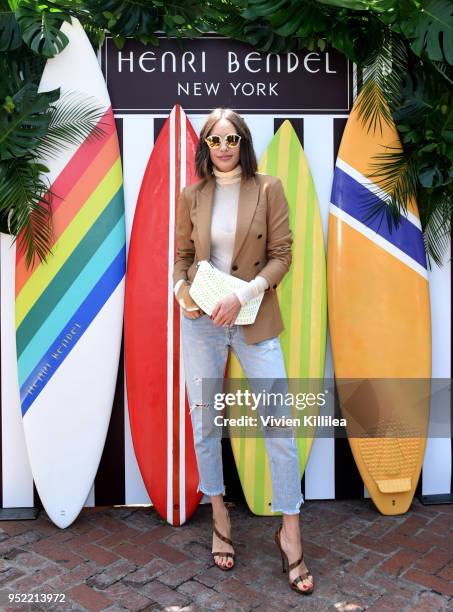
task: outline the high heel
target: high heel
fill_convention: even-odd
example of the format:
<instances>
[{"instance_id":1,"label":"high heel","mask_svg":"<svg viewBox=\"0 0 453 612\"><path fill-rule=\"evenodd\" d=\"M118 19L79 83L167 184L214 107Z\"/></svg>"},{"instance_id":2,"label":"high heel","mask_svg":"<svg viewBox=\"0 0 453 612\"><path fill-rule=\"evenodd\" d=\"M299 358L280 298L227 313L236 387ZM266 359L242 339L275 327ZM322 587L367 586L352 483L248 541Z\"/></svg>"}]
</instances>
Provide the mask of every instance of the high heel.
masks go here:
<instances>
[{"instance_id":1,"label":"high heel","mask_svg":"<svg viewBox=\"0 0 453 612\"><path fill-rule=\"evenodd\" d=\"M221 552L212 552L213 559L216 566L220 568L221 570L228 571L234 568L235 564L234 562L235 552L223 551ZM217 537L231 546L233 546L233 543L231 539L227 537L220 533L216 526L214 519L213 522L213 530ZM229 557L233 560L233 564L229 567L227 566L223 566L216 562L215 557L218 556Z\"/></svg>"},{"instance_id":2,"label":"high heel","mask_svg":"<svg viewBox=\"0 0 453 612\"><path fill-rule=\"evenodd\" d=\"M301 557L296 561L290 564L287 555L282 549L280 536L281 534L282 525L281 524L275 533L274 539L280 551L282 562L282 569L283 573L289 572L300 564L304 559L304 554L302 553ZM301 594L308 595L314 591L314 584L310 587L306 589L297 587L298 583L310 578L313 583L312 577L308 570L300 575L293 580L288 582L291 588Z\"/></svg>"}]
</instances>

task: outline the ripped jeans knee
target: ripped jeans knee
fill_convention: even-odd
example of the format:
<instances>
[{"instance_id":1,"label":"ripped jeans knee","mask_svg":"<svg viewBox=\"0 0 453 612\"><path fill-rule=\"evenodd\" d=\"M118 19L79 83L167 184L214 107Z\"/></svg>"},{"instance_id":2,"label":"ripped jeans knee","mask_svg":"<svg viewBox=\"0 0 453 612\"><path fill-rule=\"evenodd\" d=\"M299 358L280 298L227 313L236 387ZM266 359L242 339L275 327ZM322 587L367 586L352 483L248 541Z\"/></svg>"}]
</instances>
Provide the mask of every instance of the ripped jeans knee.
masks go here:
<instances>
[{"instance_id":1,"label":"ripped jeans knee","mask_svg":"<svg viewBox=\"0 0 453 612\"><path fill-rule=\"evenodd\" d=\"M200 400L197 400L190 404L190 416L191 416L194 439L196 446L206 440L212 440L222 438L222 428L215 421L216 412L213 403Z\"/></svg>"},{"instance_id":2,"label":"ripped jeans knee","mask_svg":"<svg viewBox=\"0 0 453 612\"><path fill-rule=\"evenodd\" d=\"M189 412L191 413L197 408L208 408L212 405L208 403L199 402L195 402L190 408Z\"/></svg>"},{"instance_id":3,"label":"ripped jeans knee","mask_svg":"<svg viewBox=\"0 0 453 612\"><path fill-rule=\"evenodd\" d=\"M202 402L201 400L199 401L190 402L190 408L189 412L191 413L197 408L209 408L210 404L207 402ZM201 388L203 382L203 378L199 376L195 376L193 379L194 383L196 386ZM202 395L202 394L197 388L197 394L198 396ZM189 398L190 400L190 396L189 394Z\"/></svg>"}]
</instances>

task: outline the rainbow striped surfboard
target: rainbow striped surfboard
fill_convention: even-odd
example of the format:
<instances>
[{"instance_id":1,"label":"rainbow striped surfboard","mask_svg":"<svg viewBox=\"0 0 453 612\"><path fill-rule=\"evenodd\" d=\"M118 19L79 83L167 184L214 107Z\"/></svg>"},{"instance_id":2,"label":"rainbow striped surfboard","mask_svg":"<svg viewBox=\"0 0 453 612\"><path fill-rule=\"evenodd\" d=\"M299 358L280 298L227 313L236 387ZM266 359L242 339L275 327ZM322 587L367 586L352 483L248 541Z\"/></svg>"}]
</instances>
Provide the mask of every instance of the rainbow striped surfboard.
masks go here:
<instances>
[{"instance_id":1,"label":"rainbow striped surfboard","mask_svg":"<svg viewBox=\"0 0 453 612\"><path fill-rule=\"evenodd\" d=\"M66 527L74 521L84 504L96 474L108 429L117 375L122 333L125 263L125 229L121 163L117 134L106 86L95 54L79 22L73 19L72 25L65 23L62 28L71 41L63 52L47 62L40 85L41 92L56 88L77 91L80 97L106 110L100 122L104 133L98 140L92 138L46 162L51 171L54 236L51 253L46 263L37 262L27 270L23 253L16 253L16 281L15 313L18 377L25 438L33 476L40 498L49 517L58 527Z\"/></svg>"},{"instance_id":2,"label":"rainbow striped surfboard","mask_svg":"<svg viewBox=\"0 0 453 612\"><path fill-rule=\"evenodd\" d=\"M367 132L359 116L356 100L343 135L335 169L330 208L328 242L328 282L329 318L335 375L342 411L348 422L349 443L360 473L374 503L383 514L398 514L406 512L412 500L419 477L424 454L429 417L429 403L431 368L431 320L427 265L421 226L416 201L407 202L407 214L400 214L398 227L387 225L385 195L382 187L384 178L376 170L376 157L388 150L392 152L402 147L395 126L383 123L381 130Z\"/></svg>"}]
</instances>

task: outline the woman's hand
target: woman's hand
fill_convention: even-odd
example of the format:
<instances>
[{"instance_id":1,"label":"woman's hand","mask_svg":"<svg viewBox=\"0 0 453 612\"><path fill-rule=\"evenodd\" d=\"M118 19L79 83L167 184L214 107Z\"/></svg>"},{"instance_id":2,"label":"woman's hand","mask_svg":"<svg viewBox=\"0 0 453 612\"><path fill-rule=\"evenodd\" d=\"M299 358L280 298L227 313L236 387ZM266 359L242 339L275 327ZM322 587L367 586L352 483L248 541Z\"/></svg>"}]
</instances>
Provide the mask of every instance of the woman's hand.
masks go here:
<instances>
[{"instance_id":1,"label":"woman's hand","mask_svg":"<svg viewBox=\"0 0 453 612\"><path fill-rule=\"evenodd\" d=\"M195 319L199 317L203 314L201 310L200 309L191 311L186 310L185 308L181 307L183 314L186 318L188 318Z\"/></svg>"},{"instance_id":2,"label":"woman's hand","mask_svg":"<svg viewBox=\"0 0 453 612\"><path fill-rule=\"evenodd\" d=\"M191 284L189 281L185 280L181 285L176 294L176 298L180 305L184 316L187 318L195 319L203 315L202 311L198 308L196 303L190 295L189 290Z\"/></svg>"},{"instance_id":3,"label":"woman's hand","mask_svg":"<svg viewBox=\"0 0 453 612\"><path fill-rule=\"evenodd\" d=\"M233 292L219 301L214 308L211 314L211 318L214 324L220 326L228 326L233 324L241 308L241 303L235 293Z\"/></svg>"}]
</instances>

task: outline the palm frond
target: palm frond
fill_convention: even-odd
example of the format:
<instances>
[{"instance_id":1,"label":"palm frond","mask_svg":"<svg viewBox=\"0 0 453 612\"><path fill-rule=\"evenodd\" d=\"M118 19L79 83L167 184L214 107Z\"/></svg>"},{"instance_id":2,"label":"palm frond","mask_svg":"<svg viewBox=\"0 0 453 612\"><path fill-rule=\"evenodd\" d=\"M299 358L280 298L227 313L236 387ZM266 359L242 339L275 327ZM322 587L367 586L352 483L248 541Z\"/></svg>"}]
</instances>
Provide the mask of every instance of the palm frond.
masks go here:
<instances>
[{"instance_id":1,"label":"palm frond","mask_svg":"<svg viewBox=\"0 0 453 612\"><path fill-rule=\"evenodd\" d=\"M382 134L382 120L389 125L393 124L391 109L397 107L401 98L401 79L407 63L407 52L403 41L393 32L388 28L383 31L382 45L372 54L369 61L363 68L364 84L357 101L357 107L359 115L368 132L379 129Z\"/></svg>"},{"instance_id":2,"label":"palm frond","mask_svg":"<svg viewBox=\"0 0 453 612\"><path fill-rule=\"evenodd\" d=\"M448 82L450 86L453 86L453 70L451 66L444 62L432 61L431 60L431 64L437 72L440 75Z\"/></svg>"},{"instance_id":3,"label":"palm frond","mask_svg":"<svg viewBox=\"0 0 453 612\"><path fill-rule=\"evenodd\" d=\"M433 260L438 267L442 266L451 243L451 239L453 208L453 192L447 188L433 190L430 194L425 190L421 192L420 207L424 212L425 225L424 230L424 238L425 248L429 258Z\"/></svg>"},{"instance_id":4,"label":"palm frond","mask_svg":"<svg viewBox=\"0 0 453 612\"><path fill-rule=\"evenodd\" d=\"M413 163L412 157L408 157L401 146L393 146L387 145L382 153L378 154L373 157L375 161L371 163L371 167L375 170L367 175L369 179L379 186L386 193L393 196L400 204L401 210L407 211L407 205L411 198L416 197L417 187L417 173Z\"/></svg>"},{"instance_id":5,"label":"palm frond","mask_svg":"<svg viewBox=\"0 0 453 612\"><path fill-rule=\"evenodd\" d=\"M101 121L106 109L97 104L95 99L87 99L76 92L66 90L55 105L54 103L51 113L51 119L46 134L40 138L35 150L38 157L45 158L56 158L62 150L81 145L85 140L100 139L106 132L102 126L106 124Z\"/></svg>"},{"instance_id":6,"label":"palm frond","mask_svg":"<svg viewBox=\"0 0 453 612\"><path fill-rule=\"evenodd\" d=\"M416 198L418 185L417 180L417 170L412 156L405 153L401 147L386 146L383 152L374 156L371 166L374 170L366 175L371 182L371 191L385 211L390 233L393 225L396 229L399 224L401 215L406 215L409 203Z\"/></svg>"},{"instance_id":7,"label":"palm frond","mask_svg":"<svg viewBox=\"0 0 453 612\"><path fill-rule=\"evenodd\" d=\"M51 208L52 194L44 177L46 168L30 159L23 159L0 163L0 211L8 214L8 224L15 243L17 240L17 249L19 253L25 253L27 267L34 264L36 255L41 261L45 261L50 252L49 247L52 242L53 229L52 224Z\"/></svg>"}]
</instances>

